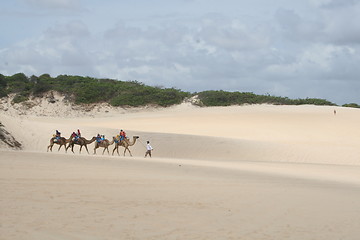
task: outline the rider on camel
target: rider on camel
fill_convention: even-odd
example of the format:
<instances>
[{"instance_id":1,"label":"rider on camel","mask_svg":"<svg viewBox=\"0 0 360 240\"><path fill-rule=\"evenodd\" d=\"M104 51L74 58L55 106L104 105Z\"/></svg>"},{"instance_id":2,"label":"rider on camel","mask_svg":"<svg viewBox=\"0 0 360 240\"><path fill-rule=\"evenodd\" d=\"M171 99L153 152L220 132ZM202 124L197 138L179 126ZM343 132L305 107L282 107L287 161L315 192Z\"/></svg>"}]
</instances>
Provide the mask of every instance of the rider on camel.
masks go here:
<instances>
[{"instance_id":1,"label":"rider on camel","mask_svg":"<svg viewBox=\"0 0 360 240\"><path fill-rule=\"evenodd\" d=\"M124 140L126 137L126 132L121 129L120 134L119 132L120 137L120 141Z\"/></svg>"},{"instance_id":2,"label":"rider on camel","mask_svg":"<svg viewBox=\"0 0 360 240\"><path fill-rule=\"evenodd\" d=\"M96 142L99 143L102 141L102 138L100 134L98 133L96 137Z\"/></svg>"},{"instance_id":3,"label":"rider on camel","mask_svg":"<svg viewBox=\"0 0 360 240\"><path fill-rule=\"evenodd\" d=\"M55 140L56 141L60 140L61 136L61 133L57 130L56 129Z\"/></svg>"},{"instance_id":4,"label":"rider on camel","mask_svg":"<svg viewBox=\"0 0 360 240\"><path fill-rule=\"evenodd\" d=\"M77 140L78 142L79 137L74 131L71 135L72 140L76 142Z\"/></svg>"}]
</instances>

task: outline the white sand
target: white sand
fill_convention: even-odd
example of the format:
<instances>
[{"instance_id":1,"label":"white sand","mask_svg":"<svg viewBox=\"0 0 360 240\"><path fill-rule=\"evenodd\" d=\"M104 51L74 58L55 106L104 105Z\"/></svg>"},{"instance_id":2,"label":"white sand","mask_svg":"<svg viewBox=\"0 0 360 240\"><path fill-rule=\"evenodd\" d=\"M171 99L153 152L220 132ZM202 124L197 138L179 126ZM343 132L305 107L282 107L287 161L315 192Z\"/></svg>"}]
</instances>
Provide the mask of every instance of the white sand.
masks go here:
<instances>
[{"instance_id":1,"label":"white sand","mask_svg":"<svg viewBox=\"0 0 360 240\"><path fill-rule=\"evenodd\" d=\"M147 109L139 110L113 109L108 107L86 112L82 118L80 111L72 111L70 106L39 103L39 107L24 111L20 114L12 108L1 112L0 120L11 134L25 146L23 151L0 150L0 190L1 200L0 239L277 239L358 239L360 215L360 109L334 107L296 106L274 106L270 105L200 108L185 104L167 109ZM129 136L140 135L139 141L131 149L133 157L101 155L102 149L97 149L97 155L93 155L94 144L89 145L90 156L84 150L80 156L75 145L75 154L54 148L52 153L46 151L51 136L58 128L66 138L79 127L87 140L99 132L109 138L116 135L120 129L126 130ZM154 149L152 158L143 158L146 140L150 140ZM40 116L53 113L56 117Z\"/></svg>"}]
</instances>

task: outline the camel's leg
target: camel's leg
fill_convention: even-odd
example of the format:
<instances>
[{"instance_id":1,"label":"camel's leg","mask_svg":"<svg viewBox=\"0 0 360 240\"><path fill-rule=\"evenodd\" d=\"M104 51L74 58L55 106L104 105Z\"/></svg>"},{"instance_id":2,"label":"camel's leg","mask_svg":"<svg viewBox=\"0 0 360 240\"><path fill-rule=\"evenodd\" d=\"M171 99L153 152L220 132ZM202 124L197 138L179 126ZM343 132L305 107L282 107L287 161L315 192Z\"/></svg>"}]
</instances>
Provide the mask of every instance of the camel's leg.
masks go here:
<instances>
[{"instance_id":1,"label":"camel's leg","mask_svg":"<svg viewBox=\"0 0 360 240\"><path fill-rule=\"evenodd\" d=\"M47 151L49 151L49 148L52 153L52 148L54 144L54 142L52 138L50 141L49 147L48 145Z\"/></svg>"},{"instance_id":2,"label":"camel's leg","mask_svg":"<svg viewBox=\"0 0 360 240\"><path fill-rule=\"evenodd\" d=\"M70 143L69 146L65 149L69 149L71 147ZM72 149L71 148L71 150L72 150Z\"/></svg>"},{"instance_id":3,"label":"camel's leg","mask_svg":"<svg viewBox=\"0 0 360 240\"><path fill-rule=\"evenodd\" d=\"M107 150L109 156L110 154L108 147L106 148Z\"/></svg>"},{"instance_id":4,"label":"camel's leg","mask_svg":"<svg viewBox=\"0 0 360 240\"><path fill-rule=\"evenodd\" d=\"M125 148L124 152L124 156L125 158L126 149L128 148Z\"/></svg>"},{"instance_id":5,"label":"camel's leg","mask_svg":"<svg viewBox=\"0 0 360 240\"><path fill-rule=\"evenodd\" d=\"M128 147L127 149L128 151L131 157L132 157L132 154L130 150L129 149Z\"/></svg>"},{"instance_id":6,"label":"camel's leg","mask_svg":"<svg viewBox=\"0 0 360 240\"><path fill-rule=\"evenodd\" d=\"M103 156L106 149L106 147L104 147L104 149L102 153Z\"/></svg>"},{"instance_id":7,"label":"camel's leg","mask_svg":"<svg viewBox=\"0 0 360 240\"><path fill-rule=\"evenodd\" d=\"M113 151L113 155L115 150L117 151L118 156L120 156L119 151L119 147L120 146L116 145Z\"/></svg>"},{"instance_id":8,"label":"camel's leg","mask_svg":"<svg viewBox=\"0 0 360 240\"><path fill-rule=\"evenodd\" d=\"M96 149L98 148L95 144L94 151L94 156L96 153Z\"/></svg>"},{"instance_id":9,"label":"camel's leg","mask_svg":"<svg viewBox=\"0 0 360 240\"><path fill-rule=\"evenodd\" d=\"M66 151L70 148L71 144L70 142L66 148L65 147Z\"/></svg>"},{"instance_id":10,"label":"camel's leg","mask_svg":"<svg viewBox=\"0 0 360 240\"><path fill-rule=\"evenodd\" d=\"M89 155L89 152L87 146L88 145L84 145L87 152Z\"/></svg>"},{"instance_id":11,"label":"camel's leg","mask_svg":"<svg viewBox=\"0 0 360 240\"><path fill-rule=\"evenodd\" d=\"M112 155L114 155L114 152L116 148L116 146L115 146L112 152Z\"/></svg>"},{"instance_id":12,"label":"camel's leg","mask_svg":"<svg viewBox=\"0 0 360 240\"><path fill-rule=\"evenodd\" d=\"M58 149L58 152L62 146L61 143Z\"/></svg>"},{"instance_id":13,"label":"camel's leg","mask_svg":"<svg viewBox=\"0 0 360 240\"><path fill-rule=\"evenodd\" d=\"M74 146L74 144L72 144L71 147L71 151L75 154L73 150Z\"/></svg>"},{"instance_id":14,"label":"camel's leg","mask_svg":"<svg viewBox=\"0 0 360 240\"><path fill-rule=\"evenodd\" d=\"M124 153L124 157L127 149L129 153L132 158L132 156L131 152L128 147L125 147Z\"/></svg>"},{"instance_id":15,"label":"camel's leg","mask_svg":"<svg viewBox=\"0 0 360 240\"><path fill-rule=\"evenodd\" d=\"M53 144L50 144L47 148L47 153L49 150L49 148L52 153L52 148Z\"/></svg>"}]
</instances>

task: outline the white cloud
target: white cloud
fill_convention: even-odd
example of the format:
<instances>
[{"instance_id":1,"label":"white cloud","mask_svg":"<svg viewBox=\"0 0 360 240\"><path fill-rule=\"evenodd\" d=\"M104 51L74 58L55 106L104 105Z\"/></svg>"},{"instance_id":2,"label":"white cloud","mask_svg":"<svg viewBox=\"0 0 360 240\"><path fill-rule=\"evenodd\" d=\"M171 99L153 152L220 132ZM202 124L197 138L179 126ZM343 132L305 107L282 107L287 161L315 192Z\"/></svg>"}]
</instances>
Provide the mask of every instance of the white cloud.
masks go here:
<instances>
[{"instance_id":1,"label":"white cloud","mask_svg":"<svg viewBox=\"0 0 360 240\"><path fill-rule=\"evenodd\" d=\"M58 10L59 8L62 9L77 9L81 6L80 5L81 0L21 0L28 4L34 7L38 7L42 8L53 9Z\"/></svg>"},{"instance_id":2,"label":"white cloud","mask_svg":"<svg viewBox=\"0 0 360 240\"><path fill-rule=\"evenodd\" d=\"M56 38L59 39L70 38L75 39L82 38L90 36L90 33L87 27L82 21L76 20L77 21L72 21L65 24L58 24L47 29L44 33L46 37L54 39Z\"/></svg>"},{"instance_id":3,"label":"white cloud","mask_svg":"<svg viewBox=\"0 0 360 240\"><path fill-rule=\"evenodd\" d=\"M176 87L188 91L199 91L213 89L248 91L263 94L268 93L291 97L323 97L341 103L350 102L345 99L357 99L360 104L359 95L353 93L354 89L360 91L359 80L360 49L359 26L360 22L359 5L350 0L338 7L330 0L312 0L312 8L307 13L302 9L292 7L288 2L271 8L265 15L272 18L265 22L263 15L248 16L243 14L228 16L226 12L220 10L225 4L219 6L219 12L194 15L167 12L153 20L152 15L140 16L135 12L133 18L129 19L115 10L125 8L132 3L111 2L115 9L106 8L103 4L99 5L102 11L90 16L83 12L79 15L69 15L66 11L35 34L0 47L0 72L10 75L19 72L38 75L48 73L52 75L65 74L72 74L124 80L138 80L146 84L169 87ZM58 5L71 12L76 8L85 8L85 2L77 1L54 1L28 0L34 8L49 9L48 18ZM203 3L198 1L187 1L188 6ZM234 0L232 8L242 9L242 5L236 5ZM344 91L333 94L338 86ZM44 17L40 23L49 19ZM245 6L252 6L249 1ZM275 1L282 4L286 1ZM101 14L106 9L106 15ZM252 8L252 14L257 12ZM142 9L141 14L147 13Z\"/></svg>"},{"instance_id":4,"label":"white cloud","mask_svg":"<svg viewBox=\"0 0 360 240\"><path fill-rule=\"evenodd\" d=\"M325 8L338 9L344 7L355 6L353 5L359 4L359 1L357 0L340 0L342 1L336 0L317 0L317 6ZM316 1L315 2L316 4Z\"/></svg>"},{"instance_id":5,"label":"white cloud","mask_svg":"<svg viewBox=\"0 0 360 240\"><path fill-rule=\"evenodd\" d=\"M332 41L335 43L344 45L349 44L360 44L360 3L359 5L344 8L336 9L325 9L323 12L323 19L325 27L324 29L324 33L327 41Z\"/></svg>"}]
</instances>

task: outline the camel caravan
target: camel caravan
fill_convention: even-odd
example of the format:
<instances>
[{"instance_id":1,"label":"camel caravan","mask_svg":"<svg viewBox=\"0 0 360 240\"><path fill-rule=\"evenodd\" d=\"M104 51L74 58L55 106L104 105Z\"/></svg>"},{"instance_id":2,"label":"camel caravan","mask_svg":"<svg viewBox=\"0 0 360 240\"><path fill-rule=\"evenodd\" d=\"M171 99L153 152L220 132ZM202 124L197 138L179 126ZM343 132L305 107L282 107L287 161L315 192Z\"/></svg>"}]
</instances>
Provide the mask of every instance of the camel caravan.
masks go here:
<instances>
[{"instance_id":1,"label":"camel caravan","mask_svg":"<svg viewBox=\"0 0 360 240\"><path fill-rule=\"evenodd\" d=\"M125 148L123 153L124 157L127 150L131 157L132 154L129 147L134 145L139 136L133 136L132 141L127 137L125 131L121 130L119 134L113 137L111 141L105 138L105 136L98 134L89 140L81 136L80 130L78 128L77 132L73 132L68 139L62 137L60 132L57 129L56 132L50 140L50 145L46 148L52 152L52 149L55 144L59 145L58 152L63 145L66 153L69 147L74 154L74 146L79 145L80 147L79 154L84 146L89 155L89 151L87 145L91 144L91 143L95 142L94 151L95 155L98 148L103 148L103 155L106 149L110 156L109 147L114 144L114 148L111 155L114 155L115 150L120 157L119 150L120 146Z\"/></svg>"}]
</instances>

